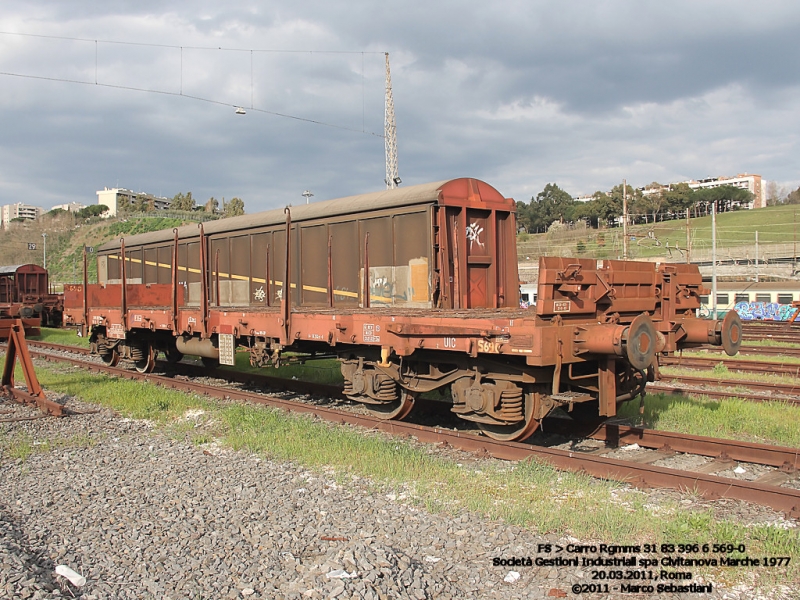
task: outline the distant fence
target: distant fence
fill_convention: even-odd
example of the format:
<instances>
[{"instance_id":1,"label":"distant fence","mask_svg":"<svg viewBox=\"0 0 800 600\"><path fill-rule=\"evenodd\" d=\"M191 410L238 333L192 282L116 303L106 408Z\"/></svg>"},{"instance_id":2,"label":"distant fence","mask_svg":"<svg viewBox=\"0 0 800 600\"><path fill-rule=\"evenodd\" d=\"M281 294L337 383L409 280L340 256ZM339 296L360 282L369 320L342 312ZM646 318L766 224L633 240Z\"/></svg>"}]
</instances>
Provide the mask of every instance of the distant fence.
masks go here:
<instances>
[{"instance_id":1,"label":"distant fence","mask_svg":"<svg viewBox=\"0 0 800 600\"><path fill-rule=\"evenodd\" d=\"M117 217L121 219L134 218L172 218L182 220L187 220L199 222L205 222L222 218L222 215L212 214L202 211L176 211L154 210L156 211L138 212L130 212L118 213Z\"/></svg>"}]
</instances>

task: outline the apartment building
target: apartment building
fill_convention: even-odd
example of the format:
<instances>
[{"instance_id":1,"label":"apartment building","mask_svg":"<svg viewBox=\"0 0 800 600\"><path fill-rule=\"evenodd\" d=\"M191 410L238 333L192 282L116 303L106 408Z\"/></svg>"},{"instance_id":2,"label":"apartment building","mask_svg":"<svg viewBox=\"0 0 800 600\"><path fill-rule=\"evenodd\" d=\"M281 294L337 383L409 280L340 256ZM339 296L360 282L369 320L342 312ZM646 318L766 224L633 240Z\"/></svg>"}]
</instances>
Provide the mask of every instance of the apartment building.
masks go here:
<instances>
[{"instance_id":1,"label":"apartment building","mask_svg":"<svg viewBox=\"0 0 800 600\"><path fill-rule=\"evenodd\" d=\"M35 220L46 211L43 208L22 203L6 204L0 210L0 217L2 220L2 228L8 229L12 220L18 218L26 220Z\"/></svg>"},{"instance_id":2,"label":"apartment building","mask_svg":"<svg viewBox=\"0 0 800 600\"><path fill-rule=\"evenodd\" d=\"M137 193L123 188L106 188L96 192L98 199L98 204L106 205L109 209L107 216L116 216L119 210L125 207L134 206L142 199L156 210L165 210L169 208L171 204L171 199L156 196L141 192Z\"/></svg>"}]
</instances>

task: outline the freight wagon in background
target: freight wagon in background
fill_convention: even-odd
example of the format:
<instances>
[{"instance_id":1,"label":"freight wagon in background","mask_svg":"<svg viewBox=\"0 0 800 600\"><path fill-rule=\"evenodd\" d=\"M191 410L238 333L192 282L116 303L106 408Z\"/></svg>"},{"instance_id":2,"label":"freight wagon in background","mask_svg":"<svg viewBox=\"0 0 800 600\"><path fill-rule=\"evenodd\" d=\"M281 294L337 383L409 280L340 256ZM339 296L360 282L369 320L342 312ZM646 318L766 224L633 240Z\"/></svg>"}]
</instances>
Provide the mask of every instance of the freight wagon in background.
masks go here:
<instances>
[{"instance_id":1,"label":"freight wagon in background","mask_svg":"<svg viewBox=\"0 0 800 600\"><path fill-rule=\"evenodd\" d=\"M49 325L57 327L62 324L63 300L63 294L54 294L50 288L49 277L47 269L35 264L24 264L22 265L0 266L0 317L11 318L21 318L27 321L37 319L39 324L45 326Z\"/></svg>"},{"instance_id":2,"label":"freight wagon in background","mask_svg":"<svg viewBox=\"0 0 800 600\"><path fill-rule=\"evenodd\" d=\"M699 271L694 266L547 257L541 259L535 309L520 309L514 202L483 181L465 178L384 191L139 235L106 244L98 248L98 284L65 286L65 324L81 326L89 335L93 350L108 364L131 358L139 371L152 371L158 351L177 362L185 354L201 356L206 364L233 364L236 349L247 351L253 366L281 365L288 353L308 359L335 356L340 360L345 394L384 418L406 417L420 393L448 390L451 411L496 439L524 439L553 408L563 407L575 415L614 416L618 404L644 393L645 382L656 373L655 354L704 343L723 345L729 353L737 352L742 324L733 314L724 321L699 320L695 315L704 291Z\"/></svg>"}]
</instances>

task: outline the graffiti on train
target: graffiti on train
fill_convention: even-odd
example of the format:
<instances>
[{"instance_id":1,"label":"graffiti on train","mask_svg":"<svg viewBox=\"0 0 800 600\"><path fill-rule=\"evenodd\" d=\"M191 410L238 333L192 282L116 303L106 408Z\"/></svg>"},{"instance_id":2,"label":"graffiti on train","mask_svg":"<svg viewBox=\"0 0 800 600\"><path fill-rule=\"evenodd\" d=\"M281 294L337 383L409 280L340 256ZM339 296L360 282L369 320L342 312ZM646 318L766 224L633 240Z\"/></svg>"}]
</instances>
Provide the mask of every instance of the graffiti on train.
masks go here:
<instances>
[{"instance_id":1,"label":"graffiti on train","mask_svg":"<svg viewBox=\"0 0 800 600\"><path fill-rule=\"evenodd\" d=\"M782 304L771 302L748 302L742 301L735 304L734 308L742 320L761 320L784 321L791 321L794 317L798 309L788 304Z\"/></svg>"}]
</instances>

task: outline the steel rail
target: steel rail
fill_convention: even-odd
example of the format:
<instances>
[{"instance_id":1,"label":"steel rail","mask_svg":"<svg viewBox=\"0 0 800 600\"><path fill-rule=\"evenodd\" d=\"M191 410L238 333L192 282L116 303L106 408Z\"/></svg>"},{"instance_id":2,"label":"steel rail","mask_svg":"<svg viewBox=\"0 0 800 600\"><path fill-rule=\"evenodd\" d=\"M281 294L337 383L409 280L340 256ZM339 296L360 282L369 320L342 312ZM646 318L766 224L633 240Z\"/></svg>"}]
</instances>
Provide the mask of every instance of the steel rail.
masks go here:
<instances>
[{"instance_id":1,"label":"steel rail","mask_svg":"<svg viewBox=\"0 0 800 600\"><path fill-rule=\"evenodd\" d=\"M750 354L763 355L781 355L795 357L800 357L800 347L774 346L741 345L738 355L746 355ZM708 352L710 355L717 354L724 357L719 348L711 346L700 346L693 350Z\"/></svg>"},{"instance_id":2,"label":"steel rail","mask_svg":"<svg viewBox=\"0 0 800 600\"><path fill-rule=\"evenodd\" d=\"M800 469L800 449L733 440L691 435L681 433L626 426L607 422L582 428L573 421L565 419L550 419L547 423L547 433L557 433L587 437L605 442L613 448L625 444L637 444L642 447L667 452L695 454L714 458L722 461L726 460L772 466L780 469L787 473L793 473Z\"/></svg>"},{"instance_id":3,"label":"steel rail","mask_svg":"<svg viewBox=\"0 0 800 600\"><path fill-rule=\"evenodd\" d=\"M798 404L800 401L796 398L776 397L768 395L744 392L732 390L713 389L692 387L683 386L675 383L648 383L646 388L647 392L670 394L686 396L703 396L715 399L721 399L736 398L756 402L782 402L790 404Z\"/></svg>"},{"instance_id":4,"label":"steel rail","mask_svg":"<svg viewBox=\"0 0 800 600\"><path fill-rule=\"evenodd\" d=\"M706 385L736 387L745 387L753 391L757 391L769 393L779 393L788 395L790 398L777 397L773 400L785 400L792 403L800 403L800 383L782 383L778 382L772 383L761 382L745 380L725 379L714 376L710 377L681 375L670 375L661 373L661 381L666 382L674 382L678 381L691 385Z\"/></svg>"},{"instance_id":5,"label":"steel rail","mask_svg":"<svg viewBox=\"0 0 800 600\"><path fill-rule=\"evenodd\" d=\"M168 388L225 399L259 403L292 412L311 415L333 422L379 430L397 436L413 437L422 442L445 444L465 451L481 453L500 459L517 461L533 458L545 461L560 469L582 472L598 478L620 481L641 487L662 487L683 490L692 490L710 499L730 498L769 506L792 517L800 517L800 490L761 484L700 473L688 472L645 464L641 464L565 450L534 446L518 442L501 442L473 434L397 421L388 421L308 404L257 395L244 391L179 381L172 378L87 362L65 356L37 353L48 360L66 362L81 366L95 372L109 374L132 380L142 380Z\"/></svg>"},{"instance_id":6,"label":"steel rail","mask_svg":"<svg viewBox=\"0 0 800 600\"><path fill-rule=\"evenodd\" d=\"M751 372L764 372L789 375L800 377L800 364L785 363L774 361L758 361L742 359L732 359L728 357L690 357L677 355L666 357L659 357L659 366L674 366L698 369L711 369L722 363L726 368L738 371Z\"/></svg>"}]
</instances>

